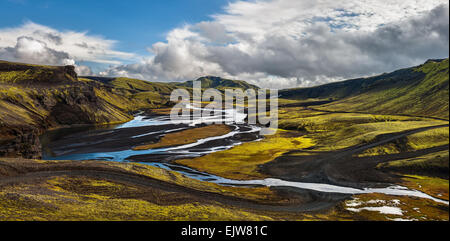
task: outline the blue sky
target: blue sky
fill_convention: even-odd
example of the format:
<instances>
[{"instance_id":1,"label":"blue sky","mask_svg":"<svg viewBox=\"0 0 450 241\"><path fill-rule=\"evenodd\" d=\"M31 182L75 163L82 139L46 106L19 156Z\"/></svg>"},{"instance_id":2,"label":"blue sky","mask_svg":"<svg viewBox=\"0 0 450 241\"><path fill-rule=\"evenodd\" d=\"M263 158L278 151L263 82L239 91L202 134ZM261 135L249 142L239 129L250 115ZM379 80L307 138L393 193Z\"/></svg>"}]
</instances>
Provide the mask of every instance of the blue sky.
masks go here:
<instances>
[{"instance_id":1,"label":"blue sky","mask_svg":"<svg viewBox=\"0 0 450 241\"><path fill-rule=\"evenodd\" d=\"M300 0L137 0L130 1L116 0L66 0L0 0L0 60L38 64L57 65L74 65L80 75L122 76L153 81L186 81L209 75L245 80L263 87L280 88L312 86L352 78L374 75L420 64L431 58L447 58L449 49L449 0L390 0L389 8L382 0L324 0L320 1Z\"/></svg>"},{"instance_id":2,"label":"blue sky","mask_svg":"<svg viewBox=\"0 0 450 241\"><path fill-rule=\"evenodd\" d=\"M102 1L82 0L67 1L57 0L0 0L0 9L4 9L1 15L0 28L17 26L26 21L30 21L60 30L88 31L95 35L101 35L108 39L118 40L117 49L122 51L145 54L146 50L151 44L165 39L165 34L170 30L188 23L194 23L209 20L211 14L220 13L228 1L224 0L177 0L163 1L135 0L131 1L115 0Z\"/></svg>"}]
</instances>

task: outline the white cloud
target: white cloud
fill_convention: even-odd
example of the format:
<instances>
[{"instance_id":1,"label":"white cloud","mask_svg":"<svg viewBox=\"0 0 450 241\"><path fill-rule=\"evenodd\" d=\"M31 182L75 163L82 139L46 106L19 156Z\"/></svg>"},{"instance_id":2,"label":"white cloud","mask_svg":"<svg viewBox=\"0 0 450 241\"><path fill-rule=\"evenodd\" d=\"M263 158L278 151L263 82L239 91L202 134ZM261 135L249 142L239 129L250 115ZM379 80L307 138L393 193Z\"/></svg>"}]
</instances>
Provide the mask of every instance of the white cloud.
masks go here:
<instances>
[{"instance_id":1,"label":"white cloud","mask_svg":"<svg viewBox=\"0 0 450 241\"><path fill-rule=\"evenodd\" d=\"M0 58L7 60L41 64L62 64L81 61L93 62L107 64L120 64L125 59L129 60L137 57L132 54L113 50L116 41L106 39L100 36L96 36L90 35L86 32L64 31L59 31L49 27L30 22L27 22L18 27L0 29Z\"/></svg>"},{"instance_id":2,"label":"white cloud","mask_svg":"<svg viewBox=\"0 0 450 241\"><path fill-rule=\"evenodd\" d=\"M35 39L31 37L27 37L23 36L18 38L15 46L13 47L0 48L0 58L12 61L20 61L28 63L43 63L53 65L71 65L75 64L75 61L69 57L68 53L61 51L57 51L53 49L48 48L46 43Z\"/></svg>"},{"instance_id":3,"label":"white cloud","mask_svg":"<svg viewBox=\"0 0 450 241\"><path fill-rule=\"evenodd\" d=\"M234 41L234 39L231 35L231 34L227 32L226 27L220 23L216 22L207 21L203 21L193 26L193 30L197 30L202 36L206 38L210 41L219 44L226 44L226 43Z\"/></svg>"},{"instance_id":4,"label":"white cloud","mask_svg":"<svg viewBox=\"0 0 450 241\"><path fill-rule=\"evenodd\" d=\"M92 76L93 74L93 73L90 67L88 66L83 65L79 65L75 67L75 70L79 77L80 76Z\"/></svg>"},{"instance_id":5,"label":"white cloud","mask_svg":"<svg viewBox=\"0 0 450 241\"><path fill-rule=\"evenodd\" d=\"M120 75L154 80L167 81L192 79L205 75L216 75L247 80L260 86L281 88L299 86L309 86L354 77L364 76L393 70L422 62L428 58L448 57L448 3L444 0L393 0L389 1L367 0L316 1L296 0L274 0L268 1L259 0L255 1L239 1L231 3L225 8L225 13L213 16L211 21L188 25L172 30L167 36L167 42L156 43L150 48L151 56L141 63L113 67L102 73L106 75Z\"/></svg>"}]
</instances>

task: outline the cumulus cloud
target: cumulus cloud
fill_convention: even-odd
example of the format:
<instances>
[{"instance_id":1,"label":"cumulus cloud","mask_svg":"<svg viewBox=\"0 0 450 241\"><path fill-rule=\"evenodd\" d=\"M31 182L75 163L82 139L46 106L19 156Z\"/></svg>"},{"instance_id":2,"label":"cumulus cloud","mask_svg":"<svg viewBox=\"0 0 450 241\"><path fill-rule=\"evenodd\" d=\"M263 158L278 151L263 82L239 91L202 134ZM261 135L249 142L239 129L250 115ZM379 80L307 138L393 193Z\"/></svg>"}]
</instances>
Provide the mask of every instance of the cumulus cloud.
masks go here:
<instances>
[{"instance_id":1,"label":"cumulus cloud","mask_svg":"<svg viewBox=\"0 0 450 241\"><path fill-rule=\"evenodd\" d=\"M101 73L104 75L136 77L150 80L169 81L193 79L203 75L215 75L246 80L264 87L274 87L278 88L315 85L337 80L374 74L421 63L428 58L448 57L449 27L448 3L443 0L391 0L388 4L383 1L373 0L310 1L302 0L257 0L255 1L238 1L228 4L223 14L213 15L212 20L176 28L169 32L166 41L153 44L149 49L151 55L140 63L115 66Z\"/></svg>"},{"instance_id":2,"label":"cumulus cloud","mask_svg":"<svg viewBox=\"0 0 450 241\"><path fill-rule=\"evenodd\" d=\"M64 31L59 31L49 27L30 22L27 22L18 27L0 29L0 59L30 63L55 65L66 64L74 64L79 61L83 61L117 65L122 63L124 59L129 60L137 57L132 54L113 50L116 41L106 39L100 36L96 36L90 35L86 32Z\"/></svg>"},{"instance_id":3,"label":"cumulus cloud","mask_svg":"<svg viewBox=\"0 0 450 241\"><path fill-rule=\"evenodd\" d=\"M27 37L23 36L18 38L15 47L10 47L0 48L0 59L4 59L12 61L20 61L28 63L43 63L53 65L72 65L76 62L71 58L70 58L68 53L61 51L57 51L53 49L47 47L47 43L35 39L31 37Z\"/></svg>"},{"instance_id":4,"label":"cumulus cloud","mask_svg":"<svg viewBox=\"0 0 450 241\"><path fill-rule=\"evenodd\" d=\"M75 67L75 70L79 77L80 76L92 76L93 74L93 72L89 66L81 65L79 65Z\"/></svg>"},{"instance_id":5,"label":"cumulus cloud","mask_svg":"<svg viewBox=\"0 0 450 241\"><path fill-rule=\"evenodd\" d=\"M226 27L222 24L217 22L203 21L193 26L193 30L195 30L199 31L201 35L208 39L210 41L219 44L225 44L230 42L234 40L234 39L231 34L227 32Z\"/></svg>"}]
</instances>

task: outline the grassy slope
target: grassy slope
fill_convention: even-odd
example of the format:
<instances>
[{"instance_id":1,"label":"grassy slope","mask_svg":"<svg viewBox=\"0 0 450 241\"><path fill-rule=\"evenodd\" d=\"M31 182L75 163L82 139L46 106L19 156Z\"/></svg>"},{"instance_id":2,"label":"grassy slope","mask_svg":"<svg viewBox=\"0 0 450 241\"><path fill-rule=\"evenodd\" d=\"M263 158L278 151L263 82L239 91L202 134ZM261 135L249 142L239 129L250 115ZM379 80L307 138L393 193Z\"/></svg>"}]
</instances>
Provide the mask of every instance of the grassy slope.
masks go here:
<instances>
[{"instance_id":1,"label":"grassy slope","mask_svg":"<svg viewBox=\"0 0 450 241\"><path fill-rule=\"evenodd\" d=\"M399 70L391 73L369 78L355 79L337 83L333 83L316 87L285 90L280 92L283 98L292 99L331 99L336 101L316 108L334 111L359 112L383 114L406 114L410 115L436 117L448 119L449 117L448 97L449 93L449 59L441 61L429 61L421 66Z\"/></svg>"},{"instance_id":2,"label":"grassy slope","mask_svg":"<svg viewBox=\"0 0 450 241\"><path fill-rule=\"evenodd\" d=\"M74 113L79 113L78 119L73 119L74 124L103 123L111 123L125 121L132 117L125 113L118 107L108 102L97 99L95 102L88 102L89 96L84 95L84 87L70 88L61 87L49 89L41 89L12 87L0 88L0 112L1 116L0 121L0 125L23 125L44 126L49 125L54 127L61 125L70 124L71 120L63 118L56 117L56 119L52 119L52 113L57 113L58 107L65 108L76 107L76 109L72 109ZM80 104L75 102L80 100Z\"/></svg>"},{"instance_id":3,"label":"grassy slope","mask_svg":"<svg viewBox=\"0 0 450 241\"><path fill-rule=\"evenodd\" d=\"M435 174L447 173L448 176L449 168L449 151L447 150L412 158L404 159L393 161L386 163L381 164L376 168L394 171L400 173L409 174L413 174L429 176L436 176ZM446 181L448 186L448 177L445 177L445 174L443 175L437 175L438 176L442 176ZM448 187L447 189L447 197L448 195Z\"/></svg>"},{"instance_id":4,"label":"grassy slope","mask_svg":"<svg viewBox=\"0 0 450 241\"><path fill-rule=\"evenodd\" d=\"M128 120L132 117L118 107L111 103L103 100L103 96L95 96L97 89L93 93L85 86L60 86L53 88L35 88L0 86L0 125L5 126L18 126L29 125L39 127L44 127L46 126L57 127L58 125L100 123L99 124L120 122ZM118 100L121 96L113 96ZM56 116L57 113L67 115ZM69 109L73 113L68 113Z\"/></svg>"},{"instance_id":5,"label":"grassy slope","mask_svg":"<svg viewBox=\"0 0 450 241\"><path fill-rule=\"evenodd\" d=\"M323 108L340 111L354 111L373 112L385 114L407 114L411 115L436 117L449 119L449 104L448 100L449 92L449 60L447 59L441 62L435 62L431 61L412 70L418 73L423 73L426 75L419 81L412 81L389 89L379 88L370 91L357 96L346 99L333 104L325 105Z\"/></svg>"},{"instance_id":6,"label":"grassy slope","mask_svg":"<svg viewBox=\"0 0 450 241\"><path fill-rule=\"evenodd\" d=\"M400 153L406 151L413 151L435 147L449 144L449 127L444 127L442 128L434 129L414 134L393 142L383 145L372 148L364 152L359 156L369 156L380 155L393 154Z\"/></svg>"}]
</instances>

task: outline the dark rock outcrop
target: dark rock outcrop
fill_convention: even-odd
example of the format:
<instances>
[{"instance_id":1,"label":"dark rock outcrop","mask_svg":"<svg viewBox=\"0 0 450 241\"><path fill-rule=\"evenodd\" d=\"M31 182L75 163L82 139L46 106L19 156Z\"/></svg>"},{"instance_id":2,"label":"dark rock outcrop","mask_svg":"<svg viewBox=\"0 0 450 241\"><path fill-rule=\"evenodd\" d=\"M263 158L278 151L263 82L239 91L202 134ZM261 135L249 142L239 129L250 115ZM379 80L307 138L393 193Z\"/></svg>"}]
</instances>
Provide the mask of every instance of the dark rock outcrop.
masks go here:
<instances>
[{"instance_id":1,"label":"dark rock outcrop","mask_svg":"<svg viewBox=\"0 0 450 241\"><path fill-rule=\"evenodd\" d=\"M0 134L2 135L0 139L0 156L5 157L21 157L33 159L38 159L42 157L41 146L39 138L40 131L37 128L28 126L19 126L15 127L0 127Z\"/></svg>"}]
</instances>

